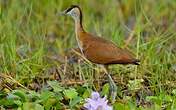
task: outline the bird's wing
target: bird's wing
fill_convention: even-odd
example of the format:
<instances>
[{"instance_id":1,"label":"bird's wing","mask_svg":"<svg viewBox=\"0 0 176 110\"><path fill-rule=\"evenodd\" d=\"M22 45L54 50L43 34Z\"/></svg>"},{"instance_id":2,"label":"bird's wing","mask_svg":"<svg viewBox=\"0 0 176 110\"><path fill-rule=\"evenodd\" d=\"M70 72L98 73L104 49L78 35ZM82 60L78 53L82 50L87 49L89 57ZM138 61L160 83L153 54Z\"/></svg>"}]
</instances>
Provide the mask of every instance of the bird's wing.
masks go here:
<instances>
[{"instance_id":1,"label":"bird's wing","mask_svg":"<svg viewBox=\"0 0 176 110\"><path fill-rule=\"evenodd\" d=\"M88 59L93 62L95 63L102 64L122 64L120 63L124 64L130 62L129 60L132 60L133 58L130 53L125 50L118 47L113 43L112 42L99 37L92 37L88 39L87 40L88 43L83 43L87 45L84 46L84 54L87 58Z\"/></svg>"}]
</instances>

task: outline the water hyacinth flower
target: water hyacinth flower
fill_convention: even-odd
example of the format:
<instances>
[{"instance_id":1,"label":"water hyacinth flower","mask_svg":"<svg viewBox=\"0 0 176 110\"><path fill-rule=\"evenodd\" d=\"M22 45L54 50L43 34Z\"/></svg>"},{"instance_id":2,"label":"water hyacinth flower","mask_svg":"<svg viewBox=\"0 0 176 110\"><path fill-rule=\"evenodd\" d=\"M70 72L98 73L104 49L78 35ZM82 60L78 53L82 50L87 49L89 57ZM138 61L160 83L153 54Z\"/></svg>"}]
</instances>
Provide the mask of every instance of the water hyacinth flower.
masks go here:
<instances>
[{"instance_id":1,"label":"water hyacinth flower","mask_svg":"<svg viewBox=\"0 0 176 110\"><path fill-rule=\"evenodd\" d=\"M91 97L92 98L88 98L85 100L86 102L84 105L84 107L88 110L113 110L112 107L107 104L108 100L106 100L106 97L102 98L100 96L98 92L92 92Z\"/></svg>"}]
</instances>

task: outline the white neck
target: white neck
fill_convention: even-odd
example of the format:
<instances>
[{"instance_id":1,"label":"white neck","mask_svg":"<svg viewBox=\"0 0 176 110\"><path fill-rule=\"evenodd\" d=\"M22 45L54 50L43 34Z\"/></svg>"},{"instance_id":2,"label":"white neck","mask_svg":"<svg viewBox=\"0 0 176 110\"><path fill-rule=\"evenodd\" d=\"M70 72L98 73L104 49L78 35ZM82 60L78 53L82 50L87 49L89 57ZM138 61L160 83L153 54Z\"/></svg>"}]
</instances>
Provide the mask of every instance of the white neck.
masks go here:
<instances>
[{"instance_id":1,"label":"white neck","mask_svg":"<svg viewBox=\"0 0 176 110\"><path fill-rule=\"evenodd\" d=\"M73 18L75 22L75 27L76 39L79 47L83 55L82 47L82 43L80 39L80 34L78 33L83 32L84 32L82 25L80 21L80 18L78 17L73 17Z\"/></svg>"}]
</instances>

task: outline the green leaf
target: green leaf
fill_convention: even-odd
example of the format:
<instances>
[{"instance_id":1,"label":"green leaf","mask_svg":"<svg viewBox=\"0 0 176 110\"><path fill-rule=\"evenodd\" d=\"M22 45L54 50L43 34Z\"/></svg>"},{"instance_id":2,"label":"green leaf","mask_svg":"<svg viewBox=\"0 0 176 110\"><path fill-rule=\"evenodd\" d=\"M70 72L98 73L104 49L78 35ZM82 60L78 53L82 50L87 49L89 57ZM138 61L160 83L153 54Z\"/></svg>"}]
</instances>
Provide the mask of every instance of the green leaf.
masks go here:
<instances>
[{"instance_id":1,"label":"green leaf","mask_svg":"<svg viewBox=\"0 0 176 110\"><path fill-rule=\"evenodd\" d=\"M50 98L45 102L43 103L45 104L43 104L46 110L50 110L51 107L57 103L57 100L54 98Z\"/></svg>"},{"instance_id":2,"label":"green leaf","mask_svg":"<svg viewBox=\"0 0 176 110\"><path fill-rule=\"evenodd\" d=\"M26 103L23 103L22 109L25 110L35 110L33 108L33 104L29 102L24 102Z\"/></svg>"},{"instance_id":3,"label":"green leaf","mask_svg":"<svg viewBox=\"0 0 176 110\"><path fill-rule=\"evenodd\" d=\"M151 101L159 105L162 103L162 100L160 96L147 96L146 99L147 101Z\"/></svg>"},{"instance_id":4,"label":"green leaf","mask_svg":"<svg viewBox=\"0 0 176 110\"><path fill-rule=\"evenodd\" d=\"M53 88L54 92L58 93L59 92L63 91L64 89L65 88L61 87L57 81L47 81L48 85Z\"/></svg>"},{"instance_id":5,"label":"green leaf","mask_svg":"<svg viewBox=\"0 0 176 110\"><path fill-rule=\"evenodd\" d=\"M130 110L129 106L126 104L119 103L115 103L113 106L113 110Z\"/></svg>"},{"instance_id":6,"label":"green leaf","mask_svg":"<svg viewBox=\"0 0 176 110\"><path fill-rule=\"evenodd\" d=\"M82 96L84 99L89 97L91 94L92 90L91 89L87 89L87 91L86 89Z\"/></svg>"},{"instance_id":7,"label":"green leaf","mask_svg":"<svg viewBox=\"0 0 176 110\"><path fill-rule=\"evenodd\" d=\"M155 101L159 99L157 96L147 96L146 99L148 101Z\"/></svg>"},{"instance_id":8,"label":"green leaf","mask_svg":"<svg viewBox=\"0 0 176 110\"><path fill-rule=\"evenodd\" d=\"M134 101L128 101L128 106L130 110L136 110L136 105Z\"/></svg>"},{"instance_id":9,"label":"green leaf","mask_svg":"<svg viewBox=\"0 0 176 110\"><path fill-rule=\"evenodd\" d=\"M176 96L176 89L173 89L172 92L172 94Z\"/></svg>"},{"instance_id":10,"label":"green leaf","mask_svg":"<svg viewBox=\"0 0 176 110\"><path fill-rule=\"evenodd\" d=\"M23 110L44 110L44 107L39 104L37 104L30 102L27 102L23 103L23 107L22 105Z\"/></svg>"},{"instance_id":11,"label":"green leaf","mask_svg":"<svg viewBox=\"0 0 176 110\"><path fill-rule=\"evenodd\" d=\"M39 98L40 96L40 94L34 91L29 91L29 97L32 98Z\"/></svg>"},{"instance_id":12,"label":"green leaf","mask_svg":"<svg viewBox=\"0 0 176 110\"><path fill-rule=\"evenodd\" d=\"M43 91L41 94L41 100L44 101L48 100L50 97L54 97L54 93L49 91Z\"/></svg>"},{"instance_id":13,"label":"green leaf","mask_svg":"<svg viewBox=\"0 0 176 110\"><path fill-rule=\"evenodd\" d=\"M2 105L6 107L17 107L17 105L15 104L13 99L1 99L0 101L0 105Z\"/></svg>"},{"instance_id":14,"label":"green leaf","mask_svg":"<svg viewBox=\"0 0 176 110\"><path fill-rule=\"evenodd\" d=\"M136 91L134 90L138 90L142 87L142 83L145 81L142 79L136 79L134 80L129 80L127 85L129 90Z\"/></svg>"},{"instance_id":15,"label":"green leaf","mask_svg":"<svg viewBox=\"0 0 176 110\"><path fill-rule=\"evenodd\" d=\"M14 100L14 103L19 106L23 105L21 104L23 103L19 100Z\"/></svg>"},{"instance_id":16,"label":"green leaf","mask_svg":"<svg viewBox=\"0 0 176 110\"><path fill-rule=\"evenodd\" d=\"M102 89L101 95L104 96L106 95L107 97L109 93L109 84L107 83L105 84L104 85Z\"/></svg>"},{"instance_id":17,"label":"green leaf","mask_svg":"<svg viewBox=\"0 0 176 110\"><path fill-rule=\"evenodd\" d=\"M55 98L59 101L63 99L63 97L61 93L57 93L56 95L55 93Z\"/></svg>"},{"instance_id":18,"label":"green leaf","mask_svg":"<svg viewBox=\"0 0 176 110\"><path fill-rule=\"evenodd\" d=\"M17 110L22 110L22 108L20 107L18 107Z\"/></svg>"},{"instance_id":19,"label":"green leaf","mask_svg":"<svg viewBox=\"0 0 176 110\"><path fill-rule=\"evenodd\" d=\"M154 105L154 110L162 110L162 106L157 104Z\"/></svg>"},{"instance_id":20,"label":"green leaf","mask_svg":"<svg viewBox=\"0 0 176 110\"><path fill-rule=\"evenodd\" d=\"M34 105L35 110L44 110L44 107L39 104L35 104L35 107Z\"/></svg>"},{"instance_id":21,"label":"green leaf","mask_svg":"<svg viewBox=\"0 0 176 110\"><path fill-rule=\"evenodd\" d=\"M62 99L63 99L61 94L57 93L59 94L54 94L53 92L47 91L43 91L41 94L41 99L42 101L41 102L44 106L46 110L50 110L52 106L53 106L57 103Z\"/></svg>"},{"instance_id":22,"label":"green leaf","mask_svg":"<svg viewBox=\"0 0 176 110\"><path fill-rule=\"evenodd\" d=\"M17 96L20 97L23 102L27 101L28 99L27 94L22 90L14 90L12 93Z\"/></svg>"},{"instance_id":23,"label":"green leaf","mask_svg":"<svg viewBox=\"0 0 176 110\"><path fill-rule=\"evenodd\" d=\"M63 105L59 102L57 102L55 106L57 110L63 110Z\"/></svg>"},{"instance_id":24,"label":"green leaf","mask_svg":"<svg viewBox=\"0 0 176 110\"><path fill-rule=\"evenodd\" d=\"M166 95L165 94L164 101L168 102L172 102L173 100L171 96L170 95Z\"/></svg>"},{"instance_id":25,"label":"green leaf","mask_svg":"<svg viewBox=\"0 0 176 110\"><path fill-rule=\"evenodd\" d=\"M64 91L64 94L67 98L72 99L76 97L77 97L78 94L74 88L70 88L70 89Z\"/></svg>"},{"instance_id":26,"label":"green leaf","mask_svg":"<svg viewBox=\"0 0 176 110\"><path fill-rule=\"evenodd\" d=\"M77 104L82 101L82 98L78 96L76 97L72 100L71 100L69 104L71 108L75 106Z\"/></svg>"},{"instance_id":27,"label":"green leaf","mask_svg":"<svg viewBox=\"0 0 176 110\"><path fill-rule=\"evenodd\" d=\"M2 91L0 91L0 99L5 97L7 94Z\"/></svg>"},{"instance_id":28,"label":"green leaf","mask_svg":"<svg viewBox=\"0 0 176 110\"><path fill-rule=\"evenodd\" d=\"M10 99L14 100L18 100L22 99L18 96L11 93L9 93L7 97L8 100L12 100Z\"/></svg>"},{"instance_id":29,"label":"green leaf","mask_svg":"<svg viewBox=\"0 0 176 110\"><path fill-rule=\"evenodd\" d=\"M86 90L88 89L82 86L78 86L77 88L76 86L76 89L78 93L79 94L83 94L85 91Z\"/></svg>"}]
</instances>

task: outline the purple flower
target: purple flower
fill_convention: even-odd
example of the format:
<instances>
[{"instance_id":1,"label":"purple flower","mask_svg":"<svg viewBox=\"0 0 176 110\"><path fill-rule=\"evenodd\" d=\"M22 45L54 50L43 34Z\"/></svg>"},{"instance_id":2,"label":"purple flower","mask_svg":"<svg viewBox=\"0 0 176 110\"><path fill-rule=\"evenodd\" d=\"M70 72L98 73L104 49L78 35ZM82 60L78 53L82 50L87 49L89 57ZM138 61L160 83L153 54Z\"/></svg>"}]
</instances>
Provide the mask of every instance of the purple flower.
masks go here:
<instances>
[{"instance_id":1,"label":"purple flower","mask_svg":"<svg viewBox=\"0 0 176 110\"><path fill-rule=\"evenodd\" d=\"M112 107L107 105L108 100L106 100L106 97L102 98L100 96L98 92L92 92L91 97L92 98L87 98L86 100L86 104L85 102L84 107L88 110L113 110Z\"/></svg>"}]
</instances>

